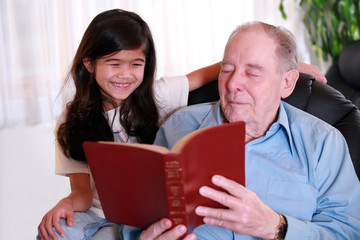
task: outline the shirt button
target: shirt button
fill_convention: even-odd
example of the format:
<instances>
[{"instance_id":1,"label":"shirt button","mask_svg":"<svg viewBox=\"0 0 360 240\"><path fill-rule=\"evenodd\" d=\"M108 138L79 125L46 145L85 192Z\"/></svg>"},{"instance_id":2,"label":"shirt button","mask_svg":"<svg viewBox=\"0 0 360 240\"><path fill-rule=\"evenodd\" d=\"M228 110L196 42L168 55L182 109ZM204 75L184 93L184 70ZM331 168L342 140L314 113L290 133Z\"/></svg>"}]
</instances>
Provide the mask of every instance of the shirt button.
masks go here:
<instances>
[{"instance_id":1,"label":"shirt button","mask_svg":"<svg viewBox=\"0 0 360 240\"><path fill-rule=\"evenodd\" d=\"M247 147L247 151L250 152L251 151L251 147Z\"/></svg>"}]
</instances>

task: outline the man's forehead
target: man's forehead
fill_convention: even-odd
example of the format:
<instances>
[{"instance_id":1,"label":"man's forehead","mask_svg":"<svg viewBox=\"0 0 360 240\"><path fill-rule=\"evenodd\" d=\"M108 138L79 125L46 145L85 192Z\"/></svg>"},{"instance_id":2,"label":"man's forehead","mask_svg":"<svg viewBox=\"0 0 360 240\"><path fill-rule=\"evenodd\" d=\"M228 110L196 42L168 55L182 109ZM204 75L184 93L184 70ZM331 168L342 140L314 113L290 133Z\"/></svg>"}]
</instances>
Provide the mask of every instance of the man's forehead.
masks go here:
<instances>
[{"instance_id":1,"label":"man's forehead","mask_svg":"<svg viewBox=\"0 0 360 240\"><path fill-rule=\"evenodd\" d=\"M248 29L240 31L235 33L230 37L227 45L237 43L244 39L249 40L253 39L252 40L254 41L249 41L249 43L254 44L256 43L256 40L272 41L272 39L263 29L255 28L253 29Z\"/></svg>"},{"instance_id":2,"label":"man's forehead","mask_svg":"<svg viewBox=\"0 0 360 240\"><path fill-rule=\"evenodd\" d=\"M247 30L249 31L244 31L236 33L230 38L225 48L224 57L225 59L227 56L236 57L240 57L240 55L244 53L249 54L257 54L259 57L267 55L269 56L272 55L276 52L276 44L272 38L267 34L263 31L257 31Z\"/></svg>"}]
</instances>

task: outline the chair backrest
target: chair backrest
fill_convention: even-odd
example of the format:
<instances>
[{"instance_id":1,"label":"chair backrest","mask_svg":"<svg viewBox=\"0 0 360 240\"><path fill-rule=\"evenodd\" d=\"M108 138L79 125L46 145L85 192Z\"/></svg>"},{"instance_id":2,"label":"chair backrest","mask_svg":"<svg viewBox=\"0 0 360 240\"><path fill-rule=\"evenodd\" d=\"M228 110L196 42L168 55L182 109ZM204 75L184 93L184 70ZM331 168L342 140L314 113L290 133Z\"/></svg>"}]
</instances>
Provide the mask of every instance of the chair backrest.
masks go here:
<instances>
[{"instance_id":1,"label":"chair backrest","mask_svg":"<svg viewBox=\"0 0 360 240\"><path fill-rule=\"evenodd\" d=\"M344 97L339 91L328 85L322 83L315 80L313 76L301 73L299 79L293 92L288 98L284 99L284 101L317 117L337 128L343 135L347 142L352 160L359 179L360 179L360 110L349 100ZM188 101L188 105L219 100L218 85L216 80L194 91L190 92Z\"/></svg>"},{"instance_id":2,"label":"chair backrest","mask_svg":"<svg viewBox=\"0 0 360 240\"><path fill-rule=\"evenodd\" d=\"M360 40L352 41L346 44L340 53L339 60L333 63L325 75L328 81L328 85L329 85L340 91L346 98L350 100L360 109Z\"/></svg>"}]
</instances>

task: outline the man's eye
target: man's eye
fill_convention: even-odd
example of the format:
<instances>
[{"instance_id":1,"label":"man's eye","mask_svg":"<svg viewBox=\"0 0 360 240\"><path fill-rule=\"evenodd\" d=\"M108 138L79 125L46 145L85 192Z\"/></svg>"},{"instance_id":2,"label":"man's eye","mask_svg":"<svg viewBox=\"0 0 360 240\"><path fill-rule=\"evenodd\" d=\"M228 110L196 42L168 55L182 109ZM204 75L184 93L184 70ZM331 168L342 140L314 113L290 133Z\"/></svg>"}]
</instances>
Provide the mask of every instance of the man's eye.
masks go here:
<instances>
[{"instance_id":1,"label":"man's eye","mask_svg":"<svg viewBox=\"0 0 360 240\"><path fill-rule=\"evenodd\" d=\"M226 70L221 70L221 73L224 74L228 74L232 71Z\"/></svg>"},{"instance_id":2,"label":"man's eye","mask_svg":"<svg viewBox=\"0 0 360 240\"><path fill-rule=\"evenodd\" d=\"M261 76L260 72L256 71L248 71L247 74L247 76L252 77L256 78L254 77L260 77Z\"/></svg>"},{"instance_id":3,"label":"man's eye","mask_svg":"<svg viewBox=\"0 0 360 240\"><path fill-rule=\"evenodd\" d=\"M221 71L221 73L226 74L228 74L232 72L234 70L231 68L222 68Z\"/></svg>"}]
</instances>

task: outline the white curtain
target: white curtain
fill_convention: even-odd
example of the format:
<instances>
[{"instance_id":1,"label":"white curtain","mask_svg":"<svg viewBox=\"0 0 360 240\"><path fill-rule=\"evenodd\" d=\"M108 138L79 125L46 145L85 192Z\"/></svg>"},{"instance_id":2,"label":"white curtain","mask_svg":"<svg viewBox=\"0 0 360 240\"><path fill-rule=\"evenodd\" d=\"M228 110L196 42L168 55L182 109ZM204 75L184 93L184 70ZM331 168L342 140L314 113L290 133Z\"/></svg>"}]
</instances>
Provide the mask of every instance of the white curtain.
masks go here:
<instances>
[{"instance_id":1,"label":"white curtain","mask_svg":"<svg viewBox=\"0 0 360 240\"><path fill-rule=\"evenodd\" d=\"M120 8L136 12L148 23L152 31L157 51L157 58L158 62L157 77L184 74L198 68L221 60L227 38L237 25L250 20L259 20L273 24L287 26L294 34L303 38L304 29L300 23L297 3L292 0L284 1L290 20L283 20L278 9L279 0L270 1L264 0L149 0L0 0L0 127L22 124L35 124L53 121L59 114L72 93L71 88L60 91L74 55L83 34L90 21L100 12L114 8ZM304 49L304 56L303 61L308 62L309 58ZM299 46L305 41L301 40Z\"/></svg>"}]
</instances>

